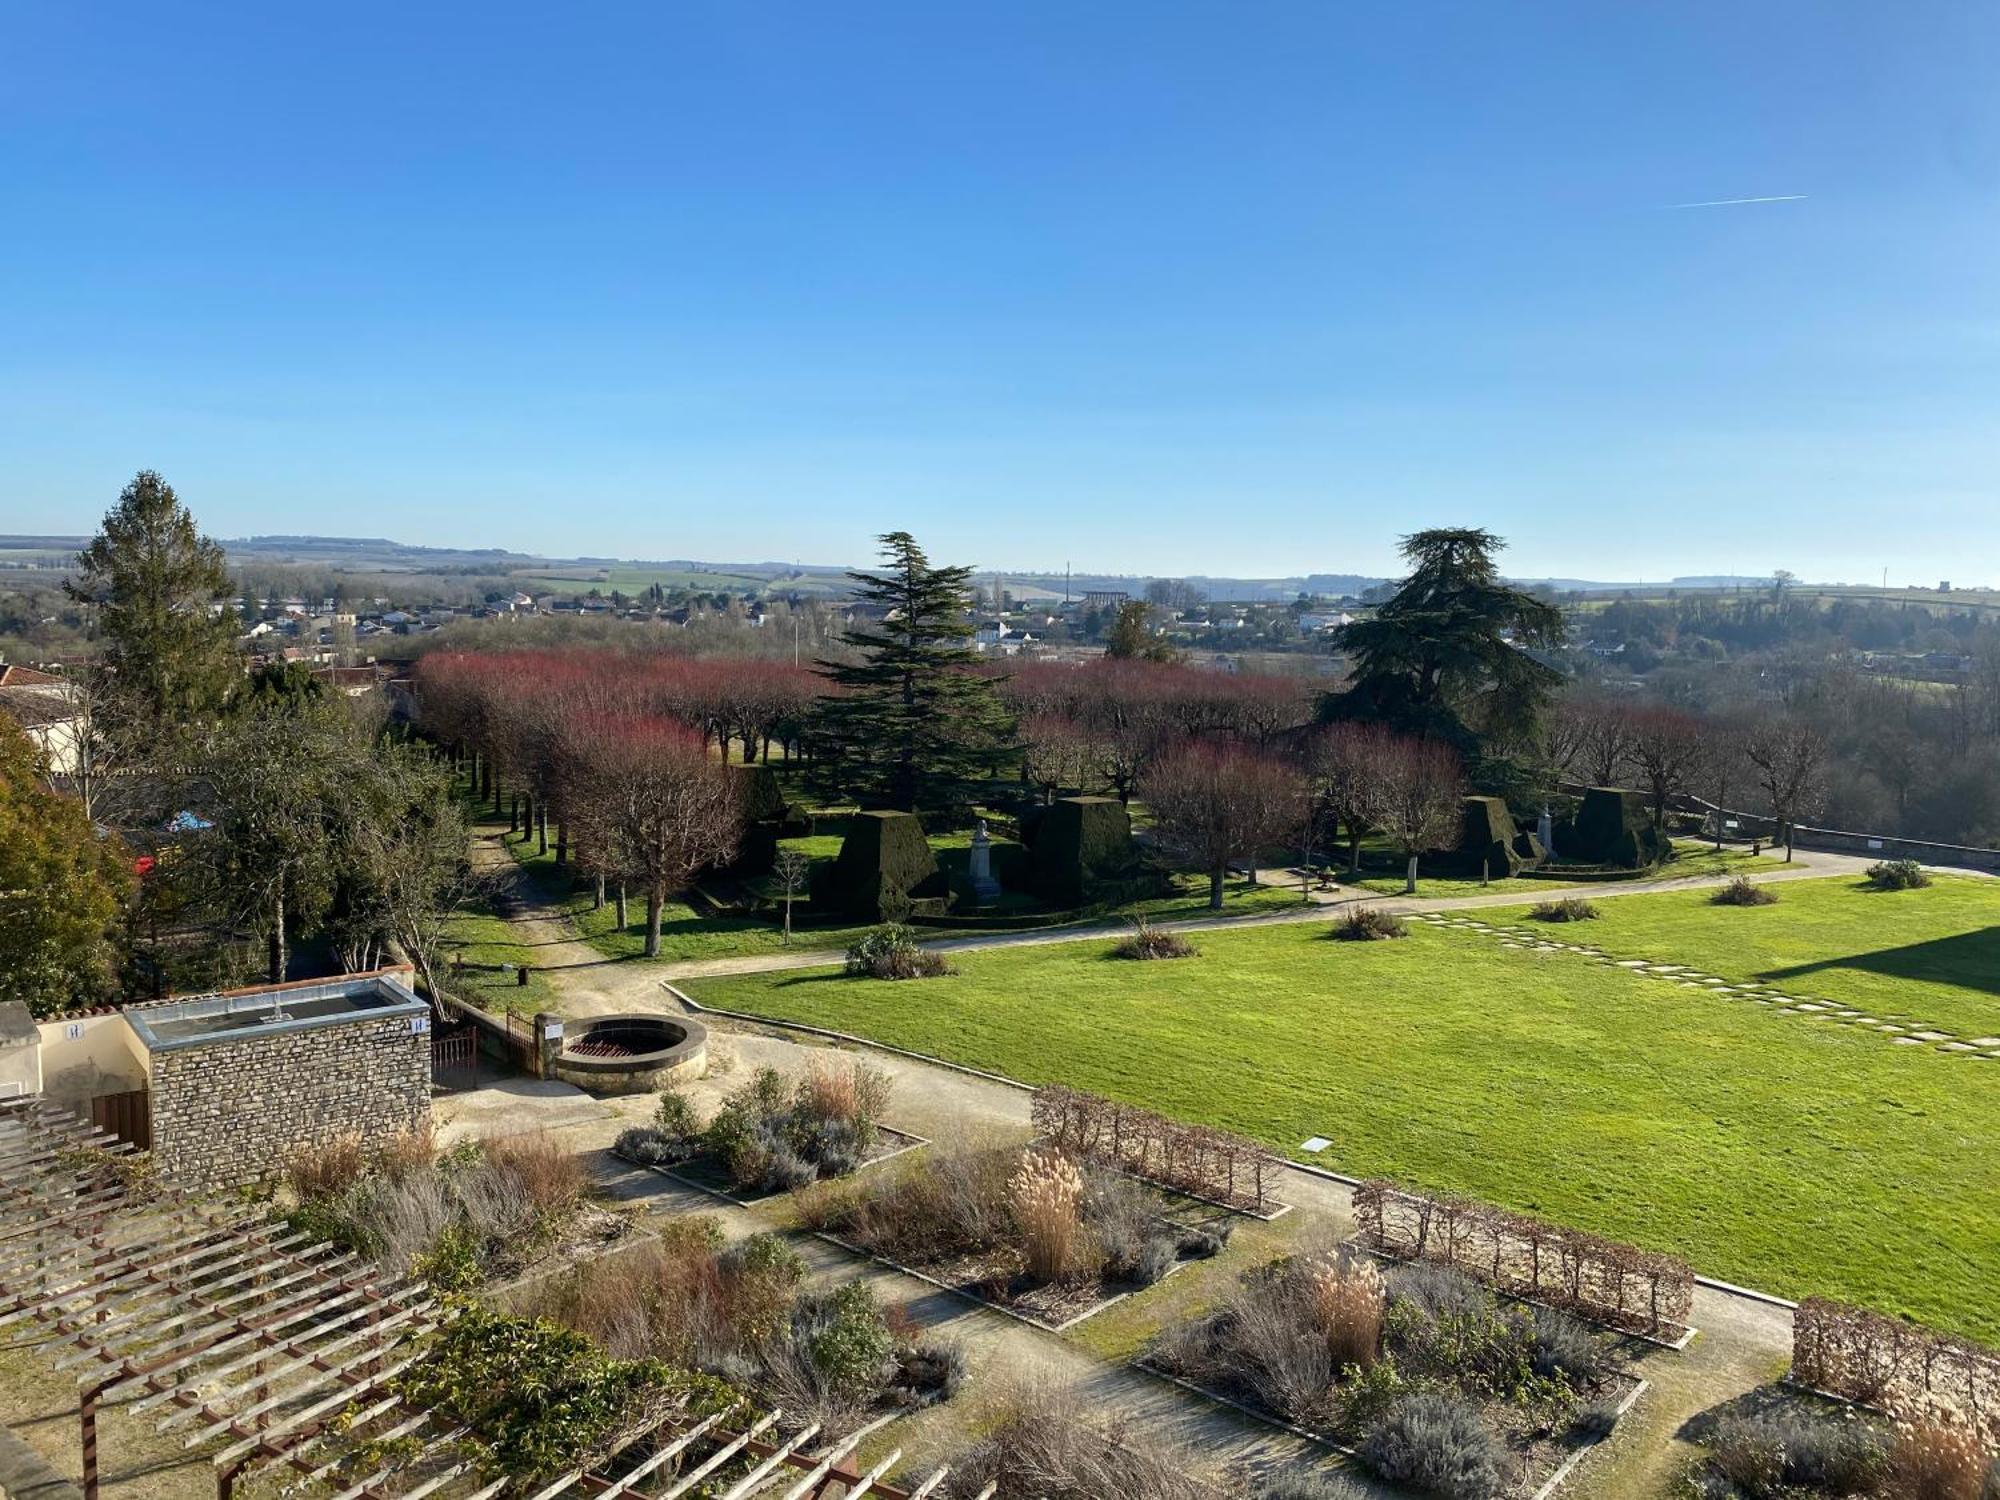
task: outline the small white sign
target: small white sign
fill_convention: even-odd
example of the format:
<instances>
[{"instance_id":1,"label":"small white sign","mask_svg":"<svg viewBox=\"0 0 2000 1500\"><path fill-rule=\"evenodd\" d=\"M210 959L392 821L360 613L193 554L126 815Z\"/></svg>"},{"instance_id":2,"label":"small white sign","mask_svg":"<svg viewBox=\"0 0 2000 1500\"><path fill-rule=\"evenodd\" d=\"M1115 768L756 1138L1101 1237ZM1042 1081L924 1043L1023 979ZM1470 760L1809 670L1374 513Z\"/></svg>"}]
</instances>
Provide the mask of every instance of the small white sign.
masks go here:
<instances>
[{"instance_id":1,"label":"small white sign","mask_svg":"<svg viewBox=\"0 0 2000 1500\"><path fill-rule=\"evenodd\" d=\"M1867 847L1872 850L1881 850L1884 846L1883 841L1875 838L1871 838L1867 840Z\"/></svg>"},{"instance_id":2,"label":"small white sign","mask_svg":"<svg viewBox=\"0 0 2000 1500\"><path fill-rule=\"evenodd\" d=\"M1302 1143L1301 1150L1310 1153L1317 1154L1325 1151L1332 1143L1328 1138L1315 1136Z\"/></svg>"},{"instance_id":3,"label":"small white sign","mask_svg":"<svg viewBox=\"0 0 2000 1500\"><path fill-rule=\"evenodd\" d=\"M431 1028L430 1018L428 1014L414 1015L410 1017L410 1029L413 1034L423 1034L428 1032Z\"/></svg>"},{"instance_id":4,"label":"small white sign","mask_svg":"<svg viewBox=\"0 0 2000 1500\"><path fill-rule=\"evenodd\" d=\"M562 1021L555 1020L548 1023L545 1030L545 1037L550 1040L558 1040L564 1038L564 1026Z\"/></svg>"},{"instance_id":5,"label":"small white sign","mask_svg":"<svg viewBox=\"0 0 2000 1500\"><path fill-rule=\"evenodd\" d=\"M65 1040L76 1041L83 1038L85 1029L82 1022L70 1022L65 1025Z\"/></svg>"}]
</instances>

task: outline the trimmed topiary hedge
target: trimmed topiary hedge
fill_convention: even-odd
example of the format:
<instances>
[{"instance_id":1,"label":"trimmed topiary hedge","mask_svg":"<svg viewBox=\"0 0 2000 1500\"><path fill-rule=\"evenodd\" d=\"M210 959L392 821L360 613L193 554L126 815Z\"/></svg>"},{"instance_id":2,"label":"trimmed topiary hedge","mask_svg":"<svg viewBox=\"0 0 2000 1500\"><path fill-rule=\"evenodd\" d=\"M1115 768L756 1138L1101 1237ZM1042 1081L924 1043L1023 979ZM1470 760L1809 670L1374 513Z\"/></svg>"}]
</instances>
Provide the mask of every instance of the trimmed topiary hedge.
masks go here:
<instances>
[{"instance_id":1,"label":"trimmed topiary hedge","mask_svg":"<svg viewBox=\"0 0 2000 1500\"><path fill-rule=\"evenodd\" d=\"M1672 843L1653 824L1644 793L1635 790L1611 788L1593 788L1586 792L1577 813L1568 843L1558 843L1565 856L1587 863L1614 865L1628 869L1647 868L1670 856Z\"/></svg>"},{"instance_id":2,"label":"trimmed topiary hedge","mask_svg":"<svg viewBox=\"0 0 2000 1500\"><path fill-rule=\"evenodd\" d=\"M816 908L870 921L902 920L910 915L940 915L949 905L949 886L935 859L921 824L914 814L894 811L865 811L851 816L838 858L818 872L811 897Z\"/></svg>"},{"instance_id":3,"label":"trimmed topiary hedge","mask_svg":"<svg viewBox=\"0 0 2000 1500\"><path fill-rule=\"evenodd\" d=\"M1033 888L1050 904L1064 908L1080 906L1094 898L1094 888L1102 881L1118 879L1129 874L1136 860L1128 811L1117 799L1101 797L1062 798L1044 811L1035 828L1032 862Z\"/></svg>"}]
</instances>

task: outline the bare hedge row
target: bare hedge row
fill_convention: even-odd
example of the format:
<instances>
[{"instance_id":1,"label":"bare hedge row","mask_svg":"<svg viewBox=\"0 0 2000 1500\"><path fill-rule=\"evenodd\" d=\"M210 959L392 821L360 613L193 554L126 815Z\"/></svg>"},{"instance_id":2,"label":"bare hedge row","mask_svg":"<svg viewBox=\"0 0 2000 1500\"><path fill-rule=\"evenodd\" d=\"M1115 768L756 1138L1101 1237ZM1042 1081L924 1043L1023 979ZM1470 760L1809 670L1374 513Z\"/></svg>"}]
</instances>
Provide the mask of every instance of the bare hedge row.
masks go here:
<instances>
[{"instance_id":1,"label":"bare hedge row","mask_svg":"<svg viewBox=\"0 0 2000 1500\"><path fill-rule=\"evenodd\" d=\"M1452 1265L1505 1292L1574 1310L1590 1318L1625 1328L1676 1336L1689 1326L1695 1280L1693 1269L1681 1260L1568 1227L1553 1225L1476 1201L1415 1192L1387 1180L1372 1180L1355 1189L1354 1206L1361 1241L1384 1254Z\"/></svg>"},{"instance_id":2,"label":"bare hedge row","mask_svg":"<svg viewBox=\"0 0 2000 1500\"><path fill-rule=\"evenodd\" d=\"M1278 1164L1263 1147L1216 1129L1184 1124L1148 1111L1053 1084L1036 1090L1031 1113L1035 1126L1065 1152L1080 1159L1099 1162L1177 1190L1255 1213L1264 1213L1277 1205L1268 1192Z\"/></svg>"},{"instance_id":3,"label":"bare hedge row","mask_svg":"<svg viewBox=\"0 0 2000 1500\"><path fill-rule=\"evenodd\" d=\"M1794 1316L1793 1380L1828 1394L1879 1407L1905 1419L1941 1419L1971 1426L1990 1443L2000 1444L2000 1352L1869 1310L1811 1297L1800 1304Z\"/></svg>"}]
</instances>

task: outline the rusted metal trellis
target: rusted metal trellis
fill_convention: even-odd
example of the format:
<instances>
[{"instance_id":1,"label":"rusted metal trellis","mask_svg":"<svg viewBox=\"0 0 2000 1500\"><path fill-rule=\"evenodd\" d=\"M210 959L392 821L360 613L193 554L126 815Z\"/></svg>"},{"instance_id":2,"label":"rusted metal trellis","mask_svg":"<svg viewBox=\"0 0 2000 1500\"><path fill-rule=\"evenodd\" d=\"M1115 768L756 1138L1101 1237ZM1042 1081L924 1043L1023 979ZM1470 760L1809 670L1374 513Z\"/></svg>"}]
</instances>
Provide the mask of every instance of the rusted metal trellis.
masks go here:
<instances>
[{"instance_id":1,"label":"rusted metal trellis","mask_svg":"<svg viewBox=\"0 0 2000 1500\"><path fill-rule=\"evenodd\" d=\"M289 1469L281 1495L325 1485L341 1500L493 1500L502 1495L552 1500L565 1495L677 1500L701 1485L719 1486L719 1500L923 1500L938 1493L948 1473L941 1468L906 1490L883 1483L900 1451L860 1473L852 1458L867 1430L815 1452L816 1423L783 1435L783 1413L740 1409L694 1422L674 1414L622 1441L608 1462L536 1485L490 1475L477 1437L439 1414L412 1407L397 1394L396 1378L426 1358L429 1337L450 1314L422 1284L384 1273L363 1258L292 1231L261 1207L236 1200L198 1198L151 1182L131 1146L32 1096L0 1102L0 1339L41 1349L58 1370L78 1370L83 1486L87 1500L99 1495L98 1416L112 1398L133 1416L159 1411L158 1426L191 1448L212 1448L219 1500Z\"/></svg>"}]
</instances>

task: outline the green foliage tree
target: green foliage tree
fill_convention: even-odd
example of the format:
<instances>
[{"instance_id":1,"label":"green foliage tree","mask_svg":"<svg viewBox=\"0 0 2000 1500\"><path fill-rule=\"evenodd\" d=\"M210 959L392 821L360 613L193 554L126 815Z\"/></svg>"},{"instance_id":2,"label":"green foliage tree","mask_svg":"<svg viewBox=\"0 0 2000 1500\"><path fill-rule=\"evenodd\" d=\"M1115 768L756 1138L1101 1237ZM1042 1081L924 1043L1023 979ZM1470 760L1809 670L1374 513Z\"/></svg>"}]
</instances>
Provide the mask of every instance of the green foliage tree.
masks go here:
<instances>
[{"instance_id":1,"label":"green foliage tree","mask_svg":"<svg viewBox=\"0 0 2000 1500\"><path fill-rule=\"evenodd\" d=\"M73 598L96 607L104 649L99 663L125 722L137 731L157 735L166 727L188 725L219 706L238 678L241 663L235 645L236 625L233 611L213 607L234 593L221 546L198 533L193 516L156 472L142 470L125 489L94 540L79 556L80 578L65 586Z\"/></svg>"},{"instance_id":2,"label":"green foliage tree","mask_svg":"<svg viewBox=\"0 0 2000 1500\"><path fill-rule=\"evenodd\" d=\"M911 534L896 532L881 536L885 573L851 573L862 601L884 608L881 626L851 630L843 639L862 656L853 664L821 662L818 669L835 690L820 700L815 716L816 778L872 805L910 811L938 809L964 799L975 782L989 777L1017 756L1012 718L996 693L997 679L974 671L979 659L970 646L971 568L933 567Z\"/></svg>"},{"instance_id":3,"label":"green foliage tree","mask_svg":"<svg viewBox=\"0 0 2000 1500\"><path fill-rule=\"evenodd\" d=\"M1154 634L1150 627L1151 606L1144 601L1128 600L1118 605L1114 619L1106 634L1105 653L1108 657L1172 662L1179 654L1166 642Z\"/></svg>"},{"instance_id":4,"label":"green foliage tree","mask_svg":"<svg viewBox=\"0 0 2000 1500\"><path fill-rule=\"evenodd\" d=\"M1371 617L1340 627L1334 643L1354 660L1349 686L1322 701L1321 718L1379 721L1400 732L1445 741L1466 752L1497 758L1510 754L1531 737L1562 674L1530 653L1562 644L1566 625L1557 607L1502 582L1493 558L1505 543L1487 530L1437 529L1406 536L1400 549L1414 570Z\"/></svg>"},{"instance_id":5,"label":"green foliage tree","mask_svg":"<svg viewBox=\"0 0 2000 1500\"><path fill-rule=\"evenodd\" d=\"M319 704L283 700L227 717L204 734L195 753L200 769L199 783L189 789L198 815L207 824L188 841L192 878L200 901L227 931L252 933L265 941L269 982L285 978L290 933L312 931L335 903L339 865L338 834L357 768L367 756L341 701Z\"/></svg>"},{"instance_id":6,"label":"green foliage tree","mask_svg":"<svg viewBox=\"0 0 2000 1500\"><path fill-rule=\"evenodd\" d=\"M131 885L123 845L95 830L78 801L51 790L41 782L34 745L11 721L0 715L0 1001L23 1001L37 1018L97 1003L109 993L114 965L116 923Z\"/></svg>"}]
</instances>

